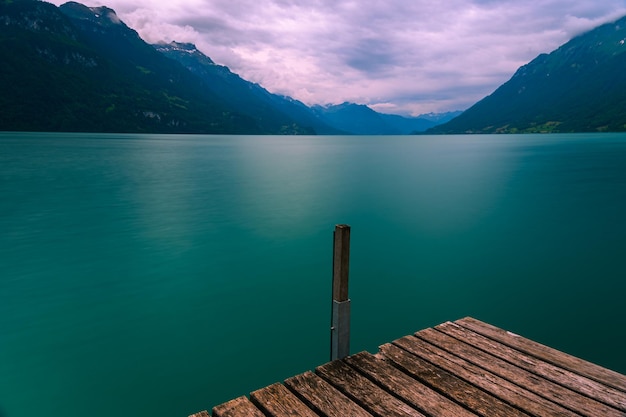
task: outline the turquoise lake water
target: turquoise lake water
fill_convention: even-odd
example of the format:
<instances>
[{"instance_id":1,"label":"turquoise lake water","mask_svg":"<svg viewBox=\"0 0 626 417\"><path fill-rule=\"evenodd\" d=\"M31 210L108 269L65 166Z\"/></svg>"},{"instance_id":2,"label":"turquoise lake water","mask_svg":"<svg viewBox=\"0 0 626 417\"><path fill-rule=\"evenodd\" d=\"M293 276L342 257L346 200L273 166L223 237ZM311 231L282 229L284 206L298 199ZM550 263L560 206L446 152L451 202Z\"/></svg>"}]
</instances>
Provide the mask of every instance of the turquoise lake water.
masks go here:
<instances>
[{"instance_id":1,"label":"turquoise lake water","mask_svg":"<svg viewBox=\"0 0 626 417\"><path fill-rule=\"evenodd\" d=\"M369 137L187 136L0 133L0 417L185 416L310 369L328 361L333 228L338 222L352 225L350 296L352 300L352 351L375 351L380 344L442 322L472 316L626 374L626 134Z\"/></svg>"}]
</instances>

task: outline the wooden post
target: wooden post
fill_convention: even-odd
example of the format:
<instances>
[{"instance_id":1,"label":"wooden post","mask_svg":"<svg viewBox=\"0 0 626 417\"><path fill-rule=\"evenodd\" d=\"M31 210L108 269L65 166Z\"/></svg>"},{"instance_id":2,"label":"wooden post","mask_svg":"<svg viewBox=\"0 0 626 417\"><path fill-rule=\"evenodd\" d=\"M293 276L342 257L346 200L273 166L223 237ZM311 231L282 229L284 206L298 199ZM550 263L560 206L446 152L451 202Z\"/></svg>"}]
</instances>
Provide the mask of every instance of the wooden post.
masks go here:
<instances>
[{"instance_id":1,"label":"wooden post","mask_svg":"<svg viewBox=\"0 0 626 417\"><path fill-rule=\"evenodd\" d=\"M344 358L349 355L350 347L350 300L348 296L349 259L350 251L350 226L345 224L335 225L333 251L333 273L332 296L331 333L331 361Z\"/></svg>"}]
</instances>

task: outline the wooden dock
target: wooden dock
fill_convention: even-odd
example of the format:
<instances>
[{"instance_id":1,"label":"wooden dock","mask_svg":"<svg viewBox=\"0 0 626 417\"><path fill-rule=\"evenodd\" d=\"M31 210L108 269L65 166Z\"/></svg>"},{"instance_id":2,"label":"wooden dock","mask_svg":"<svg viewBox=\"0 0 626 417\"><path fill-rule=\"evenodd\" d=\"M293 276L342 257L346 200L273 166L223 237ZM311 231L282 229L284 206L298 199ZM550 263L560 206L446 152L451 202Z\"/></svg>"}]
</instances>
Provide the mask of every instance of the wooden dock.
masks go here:
<instances>
[{"instance_id":1,"label":"wooden dock","mask_svg":"<svg viewBox=\"0 0 626 417\"><path fill-rule=\"evenodd\" d=\"M495 417L502 416L555 416L626 417L626 376L556 350L472 318L465 318L423 330L381 346L377 355L363 352L330 362L315 369L253 392L249 399L243 396L212 408L212 415L216 417L311 416L444 416L448 417L483 416ZM189 417L208 417L209 413L204 411Z\"/></svg>"}]
</instances>

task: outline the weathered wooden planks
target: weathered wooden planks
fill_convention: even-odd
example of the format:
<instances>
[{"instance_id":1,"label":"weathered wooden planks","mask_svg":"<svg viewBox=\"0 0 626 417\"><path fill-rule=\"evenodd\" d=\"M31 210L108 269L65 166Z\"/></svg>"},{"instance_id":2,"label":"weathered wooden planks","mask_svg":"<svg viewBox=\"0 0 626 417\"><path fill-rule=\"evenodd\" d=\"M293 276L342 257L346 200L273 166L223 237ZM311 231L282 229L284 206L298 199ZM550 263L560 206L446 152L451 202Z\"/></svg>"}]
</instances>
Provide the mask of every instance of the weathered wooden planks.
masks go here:
<instances>
[{"instance_id":1,"label":"weathered wooden planks","mask_svg":"<svg viewBox=\"0 0 626 417\"><path fill-rule=\"evenodd\" d=\"M333 385L372 414L392 417L406 416L425 417L424 415L396 397L391 393L383 389L348 365L343 361L333 361L316 369L316 373Z\"/></svg>"},{"instance_id":2,"label":"weathered wooden planks","mask_svg":"<svg viewBox=\"0 0 626 417\"><path fill-rule=\"evenodd\" d=\"M432 345L416 337L408 336L392 342L398 346L415 355L423 358L477 387L482 389L494 396L520 409L525 410L530 414L540 417L575 417L579 415L545 399L521 386L515 384L444 350Z\"/></svg>"},{"instance_id":3,"label":"weathered wooden planks","mask_svg":"<svg viewBox=\"0 0 626 417\"><path fill-rule=\"evenodd\" d=\"M365 352L361 352L346 359L347 363L378 384L387 391L393 393L405 402L427 415L435 415L443 417L475 417L475 414L465 409L453 401L413 378L384 360L384 357L377 357Z\"/></svg>"},{"instance_id":4,"label":"weathered wooden planks","mask_svg":"<svg viewBox=\"0 0 626 417\"><path fill-rule=\"evenodd\" d=\"M626 376L614 371L589 362L541 344L475 319L470 317L467 317L455 322L460 325L520 351L531 355L583 376L593 379L606 385L620 390L626 392Z\"/></svg>"},{"instance_id":5,"label":"weathered wooden planks","mask_svg":"<svg viewBox=\"0 0 626 417\"><path fill-rule=\"evenodd\" d=\"M570 389L621 410L626 411L626 393L620 391L593 380L521 352L476 333L457 324L451 322L438 325L436 329L497 357L525 370L536 374Z\"/></svg>"},{"instance_id":6,"label":"weathered wooden planks","mask_svg":"<svg viewBox=\"0 0 626 417\"><path fill-rule=\"evenodd\" d=\"M251 393L250 398L240 397L213 408L212 415L216 417L351 416L360 417L383 416L464 417L484 416L495 417L598 417L626 417L626 376L579 359L472 318L465 318L454 322L448 322L396 340L380 347L380 352L374 355L363 352L319 366L315 371L301 374ZM205 410L189 417L209 417Z\"/></svg>"},{"instance_id":7,"label":"weathered wooden planks","mask_svg":"<svg viewBox=\"0 0 626 417\"><path fill-rule=\"evenodd\" d=\"M601 403L591 398L585 397L557 384L551 382L533 373L529 372L495 356L480 350L467 343L458 340L434 329L426 329L415 335L474 364L506 379L564 407L588 417L623 417L624 414Z\"/></svg>"},{"instance_id":8,"label":"weathered wooden planks","mask_svg":"<svg viewBox=\"0 0 626 417\"><path fill-rule=\"evenodd\" d=\"M306 373L287 379L284 384L297 394L306 404L320 415L327 416L371 417L372 415L347 397L330 384L311 372L304 372Z\"/></svg>"},{"instance_id":9,"label":"weathered wooden planks","mask_svg":"<svg viewBox=\"0 0 626 417\"><path fill-rule=\"evenodd\" d=\"M527 415L494 396L440 368L392 344L381 345L381 353L384 357L409 375L456 401L478 414L496 417L521 417Z\"/></svg>"},{"instance_id":10,"label":"weathered wooden planks","mask_svg":"<svg viewBox=\"0 0 626 417\"><path fill-rule=\"evenodd\" d=\"M283 385L276 383L264 388L251 393L250 397L253 403L267 415L272 416L282 416L286 415L308 417L317 417L317 414L310 409Z\"/></svg>"}]
</instances>

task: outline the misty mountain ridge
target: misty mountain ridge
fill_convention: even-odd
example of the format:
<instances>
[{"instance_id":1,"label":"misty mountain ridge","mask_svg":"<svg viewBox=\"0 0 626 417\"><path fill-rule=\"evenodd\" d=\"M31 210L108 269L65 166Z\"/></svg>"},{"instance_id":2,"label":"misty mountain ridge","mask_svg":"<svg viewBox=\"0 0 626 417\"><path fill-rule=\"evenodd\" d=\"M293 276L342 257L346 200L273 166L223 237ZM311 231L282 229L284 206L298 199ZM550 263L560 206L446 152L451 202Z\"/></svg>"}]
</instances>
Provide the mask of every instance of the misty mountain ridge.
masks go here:
<instances>
[{"instance_id":1,"label":"misty mountain ridge","mask_svg":"<svg viewBox=\"0 0 626 417\"><path fill-rule=\"evenodd\" d=\"M614 22L604 24L574 38L549 54L541 54L529 63L519 68L509 80L489 95L451 121L431 129L426 133L484 133L615 132L626 131L626 33L626 16Z\"/></svg>"},{"instance_id":2,"label":"misty mountain ridge","mask_svg":"<svg viewBox=\"0 0 626 417\"><path fill-rule=\"evenodd\" d=\"M312 127L318 134L367 134L372 135L381 134L394 135L420 132L449 120L461 113L460 111L437 114L433 113L424 116L410 117L378 113L367 106L347 102L337 105L316 105L309 107L303 103L290 97L270 93L259 85L245 80L225 66L219 65L198 50L194 43L169 42L153 45L158 51L179 62L192 72L205 80L211 90L223 100L241 110L262 112L271 109L292 118L301 124Z\"/></svg>"},{"instance_id":3,"label":"misty mountain ridge","mask_svg":"<svg viewBox=\"0 0 626 417\"><path fill-rule=\"evenodd\" d=\"M176 133L264 133L250 117L224 105L204 87L201 81L176 62L168 59L142 40L135 31L127 27L112 10L104 7L92 8L73 2L57 7L49 3L33 0L4 0L0 5L0 52L3 57L3 64L0 68L0 129L20 131L149 132Z\"/></svg>"},{"instance_id":4,"label":"misty mountain ridge","mask_svg":"<svg viewBox=\"0 0 626 417\"><path fill-rule=\"evenodd\" d=\"M200 52L193 43L172 42L152 45L157 51L178 62L204 82L207 88L223 102L255 118L259 124L263 125L265 121L275 119L280 120L283 126L289 126L294 124L309 127L310 133L331 134L344 133L318 120L307 106L297 100L273 94L257 84L245 80L225 66L218 65L207 56ZM276 133L289 133L284 131Z\"/></svg>"},{"instance_id":5,"label":"misty mountain ridge","mask_svg":"<svg viewBox=\"0 0 626 417\"><path fill-rule=\"evenodd\" d=\"M424 131L432 127L445 122L460 114L461 112L450 112L436 115L433 113L424 116L410 117L379 113L367 106L348 102L337 105L327 105L323 106L319 105L312 106L312 110L317 114L319 118L336 127L344 131L350 132L363 135L377 135L381 134L394 135L404 135Z\"/></svg>"},{"instance_id":6,"label":"misty mountain ridge","mask_svg":"<svg viewBox=\"0 0 626 417\"><path fill-rule=\"evenodd\" d=\"M328 118L293 98L272 94L259 85L247 81L202 53L193 44L177 42L150 46L119 18L114 10L105 6L91 7L72 1L58 7L38 0L1 0L0 5L0 49L4 62L0 69L0 130L31 131L142 132L175 133L294 134L353 134L363 132L360 127L357 132L339 117ZM376 128L366 133L396 134L399 130L390 123L383 130L376 124L381 116L371 110L363 124ZM339 127L333 123L339 119Z\"/></svg>"}]
</instances>

